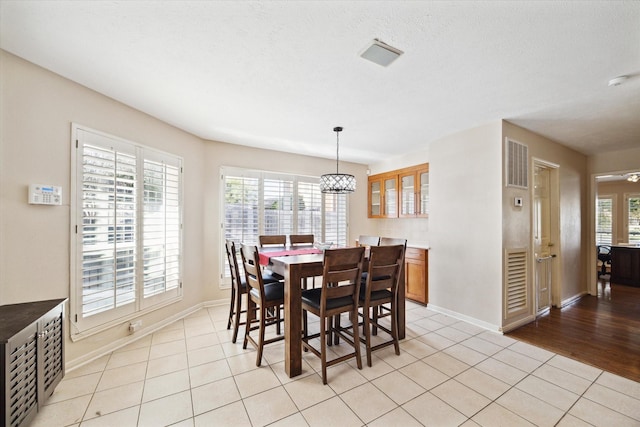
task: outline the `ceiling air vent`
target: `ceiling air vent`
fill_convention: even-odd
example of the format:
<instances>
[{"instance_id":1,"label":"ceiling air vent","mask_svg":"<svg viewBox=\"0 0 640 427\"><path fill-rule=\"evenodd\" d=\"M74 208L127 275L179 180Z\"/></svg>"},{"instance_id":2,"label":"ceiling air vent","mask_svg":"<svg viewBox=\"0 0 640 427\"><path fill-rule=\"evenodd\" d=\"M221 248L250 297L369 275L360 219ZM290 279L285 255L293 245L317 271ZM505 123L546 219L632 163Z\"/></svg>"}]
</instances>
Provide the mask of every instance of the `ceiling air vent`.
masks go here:
<instances>
[{"instance_id":1,"label":"ceiling air vent","mask_svg":"<svg viewBox=\"0 0 640 427\"><path fill-rule=\"evenodd\" d=\"M509 186L523 188L528 188L528 147L525 145L506 138L506 186Z\"/></svg>"}]
</instances>

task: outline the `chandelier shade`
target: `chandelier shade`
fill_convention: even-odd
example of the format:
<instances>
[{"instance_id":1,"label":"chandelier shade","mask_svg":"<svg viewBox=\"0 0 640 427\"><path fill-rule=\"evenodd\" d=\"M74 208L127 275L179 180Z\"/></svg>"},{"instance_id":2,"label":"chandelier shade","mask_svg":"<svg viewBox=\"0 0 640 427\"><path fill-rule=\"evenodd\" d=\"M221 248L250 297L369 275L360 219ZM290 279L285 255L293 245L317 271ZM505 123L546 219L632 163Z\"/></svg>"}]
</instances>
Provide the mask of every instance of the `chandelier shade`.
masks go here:
<instances>
[{"instance_id":1,"label":"chandelier shade","mask_svg":"<svg viewBox=\"0 0 640 427\"><path fill-rule=\"evenodd\" d=\"M353 193L356 188L356 181L354 176L349 174L343 174L339 173L339 133L344 129L341 127L336 127L333 129L336 134L336 173L325 174L320 177L320 187L321 193L340 194Z\"/></svg>"}]
</instances>

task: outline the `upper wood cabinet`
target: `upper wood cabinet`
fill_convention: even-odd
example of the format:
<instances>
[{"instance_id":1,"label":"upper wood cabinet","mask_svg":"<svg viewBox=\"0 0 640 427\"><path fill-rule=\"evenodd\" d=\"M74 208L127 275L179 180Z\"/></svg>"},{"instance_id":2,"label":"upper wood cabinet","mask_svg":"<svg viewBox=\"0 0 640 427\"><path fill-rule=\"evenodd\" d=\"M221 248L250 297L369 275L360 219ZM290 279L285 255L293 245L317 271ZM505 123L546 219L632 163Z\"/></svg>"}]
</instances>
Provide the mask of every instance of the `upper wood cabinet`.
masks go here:
<instances>
[{"instance_id":1,"label":"upper wood cabinet","mask_svg":"<svg viewBox=\"0 0 640 427\"><path fill-rule=\"evenodd\" d=\"M391 173L386 173L368 177L368 216L371 218L394 218L398 217L398 178L397 174Z\"/></svg>"},{"instance_id":2,"label":"upper wood cabinet","mask_svg":"<svg viewBox=\"0 0 640 427\"><path fill-rule=\"evenodd\" d=\"M429 165L428 163L370 176L368 180L368 199L369 203L368 210L368 217L373 218L428 217L429 185Z\"/></svg>"}]
</instances>

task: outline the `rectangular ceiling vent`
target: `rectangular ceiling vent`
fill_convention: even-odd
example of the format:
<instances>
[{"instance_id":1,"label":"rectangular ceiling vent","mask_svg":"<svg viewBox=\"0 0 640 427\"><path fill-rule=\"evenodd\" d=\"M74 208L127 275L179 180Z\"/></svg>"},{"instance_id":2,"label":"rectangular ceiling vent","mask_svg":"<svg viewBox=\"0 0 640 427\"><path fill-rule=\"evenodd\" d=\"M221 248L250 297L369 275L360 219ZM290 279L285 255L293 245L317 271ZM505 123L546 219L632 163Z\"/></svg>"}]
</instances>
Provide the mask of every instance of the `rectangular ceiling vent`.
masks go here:
<instances>
[{"instance_id":1,"label":"rectangular ceiling vent","mask_svg":"<svg viewBox=\"0 0 640 427\"><path fill-rule=\"evenodd\" d=\"M528 188L528 147L525 145L509 139L507 137L506 142L506 186L516 187L525 189Z\"/></svg>"},{"instance_id":2,"label":"rectangular ceiling vent","mask_svg":"<svg viewBox=\"0 0 640 427\"><path fill-rule=\"evenodd\" d=\"M507 249L505 253L505 269L504 273L505 277L505 287L504 291L505 297L505 318L509 318L509 316L526 312L528 306L527 283L527 249Z\"/></svg>"}]
</instances>

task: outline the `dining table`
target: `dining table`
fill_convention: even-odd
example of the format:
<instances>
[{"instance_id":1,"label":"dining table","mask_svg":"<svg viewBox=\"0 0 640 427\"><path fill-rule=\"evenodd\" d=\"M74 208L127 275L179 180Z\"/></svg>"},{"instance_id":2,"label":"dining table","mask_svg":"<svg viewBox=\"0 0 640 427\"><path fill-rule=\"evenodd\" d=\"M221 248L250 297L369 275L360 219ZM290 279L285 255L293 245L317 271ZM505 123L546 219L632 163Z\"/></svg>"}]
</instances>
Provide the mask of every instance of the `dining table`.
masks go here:
<instances>
[{"instance_id":1,"label":"dining table","mask_svg":"<svg viewBox=\"0 0 640 427\"><path fill-rule=\"evenodd\" d=\"M302 307L301 302L302 282L304 278L322 276L323 272L323 252L310 245L298 247L259 247L260 263L275 273L284 277L284 299L285 371L290 378L302 374ZM398 300L397 304L398 320L398 339L405 339L405 278L403 265L401 273L401 279L398 288ZM363 270L367 269L363 265Z\"/></svg>"}]
</instances>

